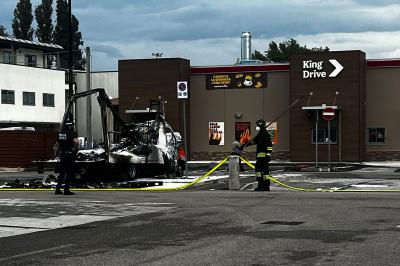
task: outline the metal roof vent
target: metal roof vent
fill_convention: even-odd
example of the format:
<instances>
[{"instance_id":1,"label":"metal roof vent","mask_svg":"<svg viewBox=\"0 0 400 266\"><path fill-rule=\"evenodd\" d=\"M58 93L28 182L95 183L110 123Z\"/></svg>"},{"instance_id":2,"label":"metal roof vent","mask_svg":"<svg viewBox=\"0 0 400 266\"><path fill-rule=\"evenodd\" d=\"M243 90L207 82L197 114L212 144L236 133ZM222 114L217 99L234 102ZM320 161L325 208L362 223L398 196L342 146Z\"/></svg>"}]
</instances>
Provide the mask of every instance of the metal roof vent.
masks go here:
<instances>
[{"instance_id":1,"label":"metal roof vent","mask_svg":"<svg viewBox=\"0 0 400 266\"><path fill-rule=\"evenodd\" d=\"M246 61L251 59L251 33L249 32L242 32L241 39L241 61Z\"/></svg>"}]
</instances>

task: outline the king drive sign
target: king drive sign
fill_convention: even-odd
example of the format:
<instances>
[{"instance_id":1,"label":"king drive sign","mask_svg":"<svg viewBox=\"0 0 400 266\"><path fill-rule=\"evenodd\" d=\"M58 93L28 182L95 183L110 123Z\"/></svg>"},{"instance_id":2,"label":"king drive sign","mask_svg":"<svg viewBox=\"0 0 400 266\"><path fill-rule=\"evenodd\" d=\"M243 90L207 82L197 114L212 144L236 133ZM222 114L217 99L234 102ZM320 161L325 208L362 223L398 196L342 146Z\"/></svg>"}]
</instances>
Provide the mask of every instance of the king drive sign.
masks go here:
<instances>
[{"instance_id":1,"label":"king drive sign","mask_svg":"<svg viewBox=\"0 0 400 266\"><path fill-rule=\"evenodd\" d=\"M330 78L334 78L343 70L343 66L335 59L330 59L327 61L323 61L303 60L302 62L302 66L303 70L302 77L304 79L312 79L325 78L329 77ZM336 68L328 75L326 71L325 72L324 67L328 62Z\"/></svg>"}]
</instances>

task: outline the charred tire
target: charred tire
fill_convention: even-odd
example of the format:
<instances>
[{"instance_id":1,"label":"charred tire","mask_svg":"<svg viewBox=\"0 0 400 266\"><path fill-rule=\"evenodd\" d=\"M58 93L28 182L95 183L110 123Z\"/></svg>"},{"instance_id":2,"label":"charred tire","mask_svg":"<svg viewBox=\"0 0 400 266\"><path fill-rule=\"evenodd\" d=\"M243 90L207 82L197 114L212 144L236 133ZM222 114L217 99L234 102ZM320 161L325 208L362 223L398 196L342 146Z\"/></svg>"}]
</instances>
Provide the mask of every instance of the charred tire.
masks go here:
<instances>
[{"instance_id":1,"label":"charred tire","mask_svg":"<svg viewBox=\"0 0 400 266\"><path fill-rule=\"evenodd\" d=\"M182 177L184 176L184 172L185 168L184 163L183 163L179 161L177 162L177 166L175 174L176 177Z\"/></svg>"},{"instance_id":2,"label":"charred tire","mask_svg":"<svg viewBox=\"0 0 400 266\"><path fill-rule=\"evenodd\" d=\"M42 163L41 162L38 166L37 173L39 174L43 174L44 172L44 164Z\"/></svg>"},{"instance_id":3,"label":"charred tire","mask_svg":"<svg viewBox=\"0 0 400 266\"><path fill-rule=\"evenodd\" d=\"M128 165L126 171L127 178L128 180L132 180L136 178L137 176L137 170L135 166L133 165Z\"/></svg>"},{"instance_id":4,"label":"charred tire","mask_svg":"<svg viewBox=\"0 0 400 266\"><path fill-rule=\"evenodd\" d=\"M177 164L179 165L177 167L176 174L175 172L176 177L183 177L184 175L184 171L182 165Z\"/></svg>"},{"instance_id":5,"label":"charred tire","mask_svg":"<svg viewBox=\"0 0 400 266\"><path fill-rule=\"evenodd\" d=\"M173 173L173 169L174 170L169 159L166 155L163 155L164 169L164 173L166 178L169 178L170 177L170 173Z\"/></svg>"}]
</instances>

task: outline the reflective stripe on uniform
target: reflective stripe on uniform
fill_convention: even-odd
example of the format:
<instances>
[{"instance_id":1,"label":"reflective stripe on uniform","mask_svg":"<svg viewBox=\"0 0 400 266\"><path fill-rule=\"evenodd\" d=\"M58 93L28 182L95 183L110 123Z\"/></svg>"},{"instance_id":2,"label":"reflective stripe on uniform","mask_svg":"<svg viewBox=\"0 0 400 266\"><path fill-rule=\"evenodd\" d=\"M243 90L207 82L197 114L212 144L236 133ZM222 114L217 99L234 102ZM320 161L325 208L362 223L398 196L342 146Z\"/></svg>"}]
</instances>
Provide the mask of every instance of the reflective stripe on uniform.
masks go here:
<instances>
[{"instance_id":1,"label":"reflective stripe on uniform","mask_svg":"<svg viewBox=\"0 0 400 266\"><path fill-rule=\"evenodd\" d=\"M261 177L262 176L261 172L255 172L255 176L257 177Z\"/></svg>"},{"instance_id":2,"label":"reflective stripe on uniform","mask_svg":"<svg viewBox=\"0 0 400 266\"><path fill-rule=\"evenodd\" d=\"M268 157L266 156L271 156L271 154L269 153L261 152L259 153L258 153L256 157L259 158Z\"/></svg>"},{"instance_id":3,"label":"reflective stripe on uniform","mask_svg":"<svg viewBox=\"0 0 400 266\"><path fill-rule=\"evenodd\" d=\"M263 175L263 180L268 180L270 176L271 175Z\"/></svg>"},{"instance_id":4,"label":"reflective stripe on uniform","mask_svg":"<svg viewBox=\"0 0 400 266\"><path fill-rule=\"evenodd\" d=\"M267 147L268 152L269 151L272 151L272 147Z\"/></svg>"}]
</instances>

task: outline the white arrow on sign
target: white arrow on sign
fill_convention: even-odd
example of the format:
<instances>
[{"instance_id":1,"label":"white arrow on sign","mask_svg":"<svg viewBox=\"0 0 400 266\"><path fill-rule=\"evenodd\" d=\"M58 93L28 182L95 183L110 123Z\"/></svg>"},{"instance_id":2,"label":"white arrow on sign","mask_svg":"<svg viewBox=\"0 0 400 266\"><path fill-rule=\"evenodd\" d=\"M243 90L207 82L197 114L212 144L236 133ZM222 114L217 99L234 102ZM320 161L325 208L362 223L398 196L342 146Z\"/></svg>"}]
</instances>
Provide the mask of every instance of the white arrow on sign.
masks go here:
<instances>
[{"instance_id":1,"label":"white arrow on sign","mask_svg":"<svg viewBox=\"0 0 400 266\"><path fill-rule=\"evenodd\" d=\"M329 61L335 68L335 70L328 76L331 77L335 77L343 70L343 66L336 60L334 59L330 59Z\"/></svg>"}]
</instances>

